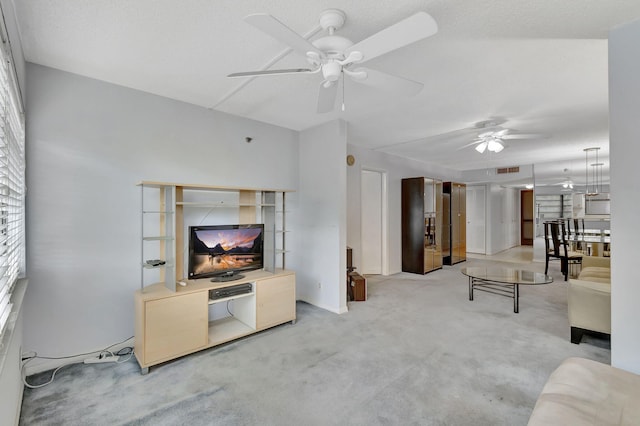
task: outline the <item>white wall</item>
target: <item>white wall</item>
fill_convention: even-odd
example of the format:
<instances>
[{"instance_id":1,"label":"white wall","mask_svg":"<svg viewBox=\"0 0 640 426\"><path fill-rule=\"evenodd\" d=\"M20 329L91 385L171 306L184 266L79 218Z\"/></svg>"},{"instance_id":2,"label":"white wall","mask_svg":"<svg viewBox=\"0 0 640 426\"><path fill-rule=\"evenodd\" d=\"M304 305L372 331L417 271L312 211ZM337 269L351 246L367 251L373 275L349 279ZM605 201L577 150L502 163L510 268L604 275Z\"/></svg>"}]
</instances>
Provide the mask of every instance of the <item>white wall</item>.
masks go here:
<instances>
[{"instance_id":1,"label":"white wall","mask_svg":"<svg viewBox=\"0 0 640 426\"><path fill-rule=\"evenodd\" d=\"M98 349L133 336L133 293L140 287L140 190L135 184L141 180L149 180L234 186L298 189L298 132L229 115L37 65L28 64L27 159L27 271L30 283L24 306L24 350L33 350L44 356L64 356ZM244 142L247 135L254 138L251 143Z\"/></svg>"},{"instance_id":2,"label":"white wall","mask_svg":"<svg viewBox=\"0 0 640 426\"><path fill-rule=\"evenodd\" d=\"M366 169L387 172L388 204L388 237L388 264L389 274L401 272L402 265L401 224L401 182L403 178L424 176L449 181L459 181L460 173L444 167L406 159L361 147L348 145L348 153L355 156L355 164L347 168L347 230L347 245L353 249L353 258L354 266L359 267L361 264L362 252L360 218L361 218L361 170ZM343 158L342 164L346 164Z\"/></svg>"},{"instance_id":3,"label":"white wall","mask_svg":"<svg viewBox=\"0 0 640 426\"><path fill-rule=\"evenodd\" d=\"M523 188L526 183L534 184L534 165L520 165L518 173L511 173L497 174L495 167L487 169L488 168L463 171L462 174L462 181L468 184L491 183L500 183L506 186L512 186L515 182L519 183Z\"/></svg>"},{"instance_id":4,"label":"white wall","mask_svg":"<svg viewBox=\"0 0 640 426\"><path fill-rule=\"evenodd\" d=\"M341 313L347 311L346 298L346 178L347 126L344 121L337 120L300 132L299 164L300 172L298 202L299 207L294 225L298 243L295 247L292 258L297 277L297 298L334 312Z\"/></svg>"},{"instance_id":5,"label":"white wall","mask_svg":"<svg viewBox=\"0 0 640 426\"><path fill-rule=\"evenodd\" d=\"M519 245L519 234L520 230L519 223L520 214L519 197L519 190L514 188L504 187L498 184L488 184L487 204L486 255L492 255Z\"/></svg>"},{"instance_id":6,"label":"white wall","mask_svg":"<svg viewBox=\"0 0 640 426\"><path fill-rule=\"evenodd\" d=\"M611 212L612 254L611 258L612 276L612 338L612 365L635 372L640 374L640 314L638 308L640 297L640 289L637 264L638 258L638 211L640 204L640 169L637 162L640 157L640 129L638 125L638 113L640 109L640 20L610 31L609 41L610 138Z\"/></svg>"}]
</instances>

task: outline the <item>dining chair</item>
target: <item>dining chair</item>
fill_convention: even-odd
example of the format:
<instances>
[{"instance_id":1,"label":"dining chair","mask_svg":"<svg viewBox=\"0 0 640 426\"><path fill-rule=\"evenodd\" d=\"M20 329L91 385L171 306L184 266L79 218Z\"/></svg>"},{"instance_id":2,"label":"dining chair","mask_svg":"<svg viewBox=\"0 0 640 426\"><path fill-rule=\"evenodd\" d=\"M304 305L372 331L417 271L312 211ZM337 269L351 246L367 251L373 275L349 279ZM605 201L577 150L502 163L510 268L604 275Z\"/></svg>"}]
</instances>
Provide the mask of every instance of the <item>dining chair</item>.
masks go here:
<instances>
[{"instance_id":1,"label":"dining chair","mask_svg":"<svg viewBox=\"0 0 640 426\"><path fill-rule=\"evenodd\" d=\"M569 244L566 237L566 231L563 220L558 221L552 221L544 222L545 240L545 275L548 271L549 261L553 259L561 260L561 271L564 276L564 280L567 281L569 273L569 265L575 265L579 267L582 261L582 254L569 250Z\"/></svg>"}]
</instances>

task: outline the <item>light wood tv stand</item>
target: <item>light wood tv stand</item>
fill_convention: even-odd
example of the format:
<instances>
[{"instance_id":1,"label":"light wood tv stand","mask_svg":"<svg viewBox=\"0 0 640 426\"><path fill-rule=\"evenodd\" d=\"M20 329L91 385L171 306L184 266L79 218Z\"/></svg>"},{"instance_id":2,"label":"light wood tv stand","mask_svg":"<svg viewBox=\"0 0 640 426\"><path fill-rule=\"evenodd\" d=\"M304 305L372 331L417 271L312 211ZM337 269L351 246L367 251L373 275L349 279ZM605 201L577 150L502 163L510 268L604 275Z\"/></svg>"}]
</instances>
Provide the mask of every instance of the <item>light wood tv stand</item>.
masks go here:
<instances>
[{"instance_id":1,"label":"light wood tv stand","mask_svg":"<svg viewBox=\"0 0 640 426\"><path fill-rule=\"evenodd\" d=\"M246 277L231 282L215 283L208 279L188 280L186 286L177 288L176 292L170 291L160 283L145 287L143 291L138 290L135 294L135 355L144 374L148 373L150 367L189 354L240 338L289 321L295 323L296 318L295 295L295 275L293 271L278 270L274 273L261 270L241 273ZM253 293L209 301L209 290L243 283L253 283ZM209 304L226 303L231 300L229 309L233 315L209 321Z\"/></svg>"}]
</instances>

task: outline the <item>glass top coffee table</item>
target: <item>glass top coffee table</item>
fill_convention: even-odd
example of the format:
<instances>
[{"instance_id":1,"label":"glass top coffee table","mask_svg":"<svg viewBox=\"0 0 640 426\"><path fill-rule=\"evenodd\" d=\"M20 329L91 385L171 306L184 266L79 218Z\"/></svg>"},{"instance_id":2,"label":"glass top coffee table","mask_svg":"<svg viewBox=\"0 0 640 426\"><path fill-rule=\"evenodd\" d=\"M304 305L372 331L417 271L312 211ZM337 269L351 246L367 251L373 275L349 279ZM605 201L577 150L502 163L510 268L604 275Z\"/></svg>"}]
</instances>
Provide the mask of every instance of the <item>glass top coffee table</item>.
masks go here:
<instances>
[{"instance_id":1,"label":"glass top coffee table","mask_svg":"<svg viewBox=\"0 0 640 426\"><path fill-rule=\"evenodd\" d=\"M514 312L519 313L519 285L533 285L548 284L554 282L551 276L536 272L502 267L466 267L461 269L461 273L469 277L469 300L473 301L474 290L478 290L509 297L514 299Z\"/></svg>"}]
</instances>

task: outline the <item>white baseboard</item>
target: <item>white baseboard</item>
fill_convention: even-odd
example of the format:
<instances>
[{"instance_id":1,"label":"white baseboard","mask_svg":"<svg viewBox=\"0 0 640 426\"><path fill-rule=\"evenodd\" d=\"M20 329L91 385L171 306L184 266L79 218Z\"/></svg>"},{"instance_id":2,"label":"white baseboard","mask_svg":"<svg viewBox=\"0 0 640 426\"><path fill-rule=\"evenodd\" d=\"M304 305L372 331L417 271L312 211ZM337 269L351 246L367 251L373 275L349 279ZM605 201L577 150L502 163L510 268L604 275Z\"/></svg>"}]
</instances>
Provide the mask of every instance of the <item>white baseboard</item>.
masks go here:
<instances>
[{"instance_id":1,"label":"white baseboard","mask_svg":"<svg viewBox=\"0 0 640 426\"><path fill-rule=\"evenodd\" d=\"M298 300L312 305L325 310L338 314L340 314L348 312L348 309L345 307L336 309L336 308L321 304L315 302L304 298L299 298Z\"/></svg>"}]
</instances>

